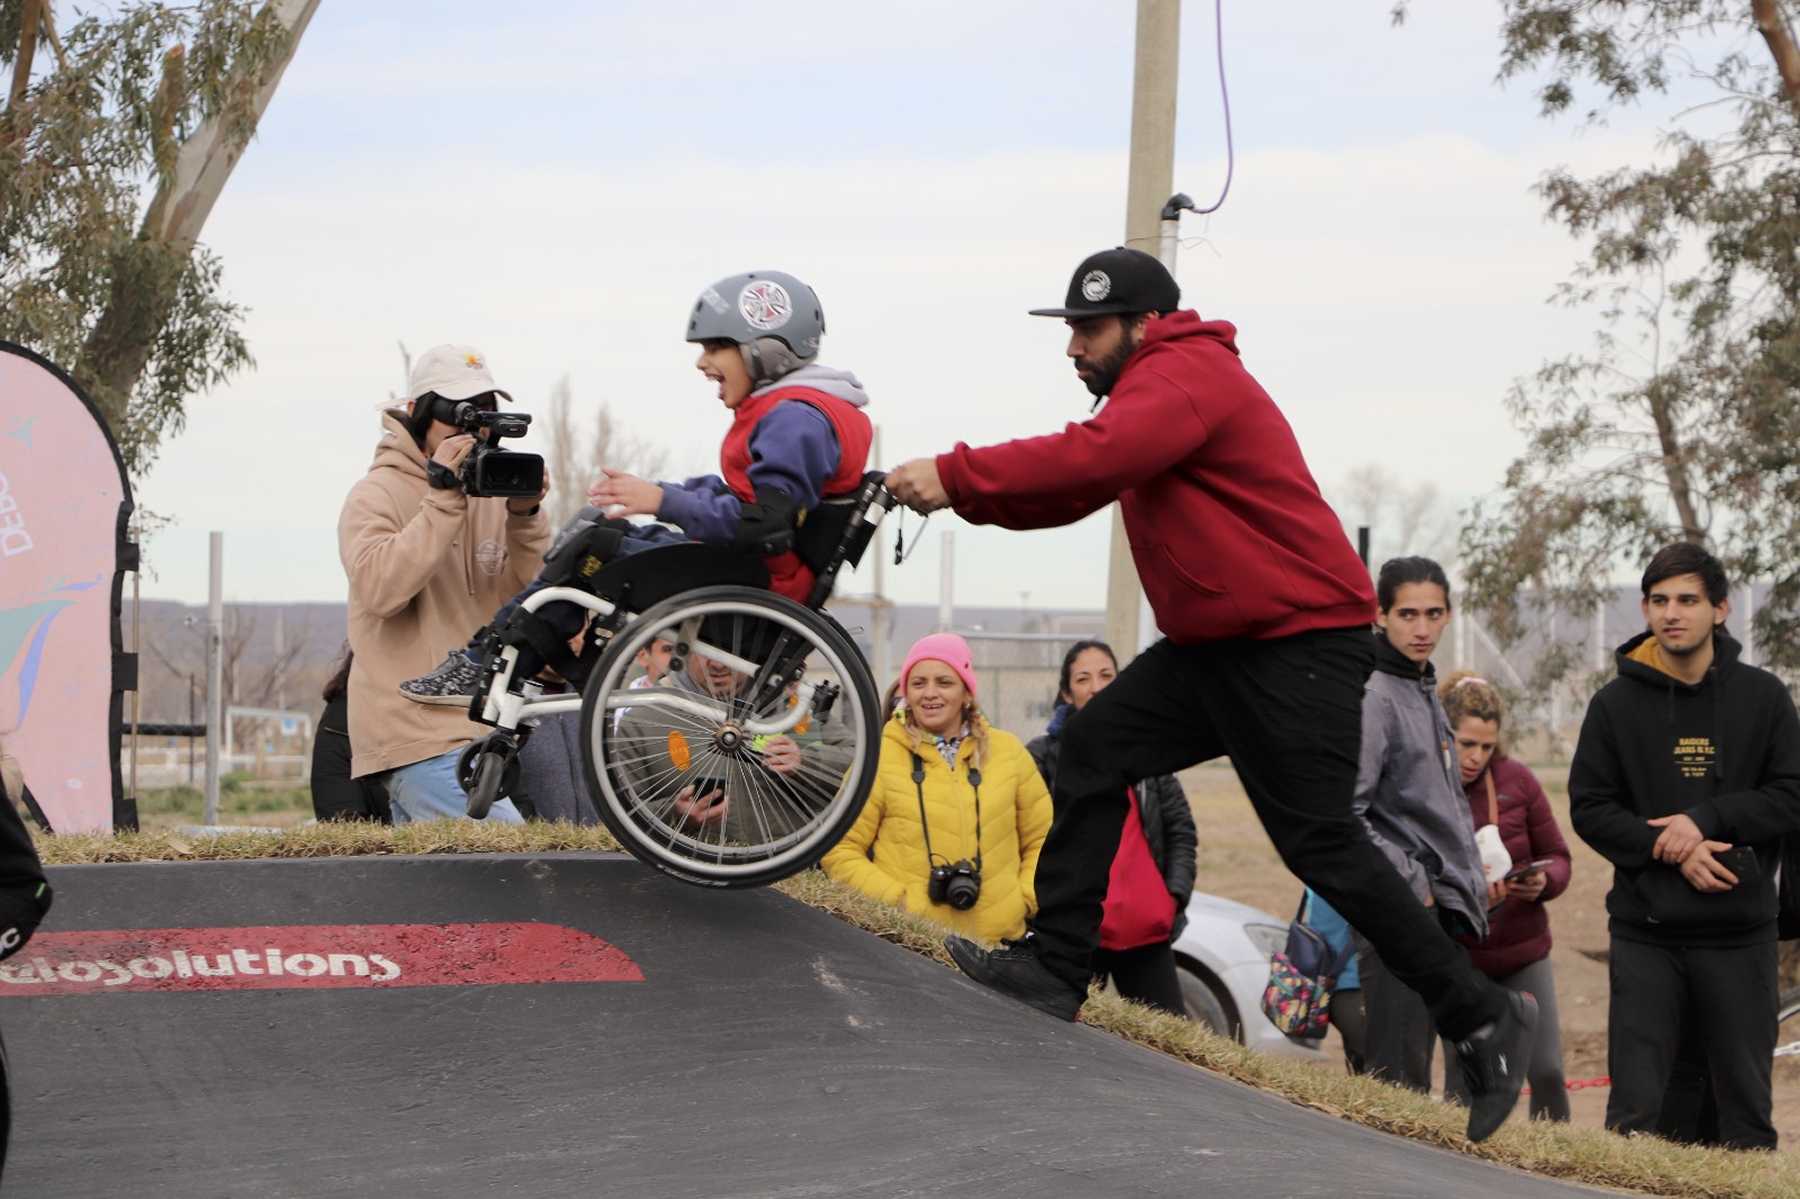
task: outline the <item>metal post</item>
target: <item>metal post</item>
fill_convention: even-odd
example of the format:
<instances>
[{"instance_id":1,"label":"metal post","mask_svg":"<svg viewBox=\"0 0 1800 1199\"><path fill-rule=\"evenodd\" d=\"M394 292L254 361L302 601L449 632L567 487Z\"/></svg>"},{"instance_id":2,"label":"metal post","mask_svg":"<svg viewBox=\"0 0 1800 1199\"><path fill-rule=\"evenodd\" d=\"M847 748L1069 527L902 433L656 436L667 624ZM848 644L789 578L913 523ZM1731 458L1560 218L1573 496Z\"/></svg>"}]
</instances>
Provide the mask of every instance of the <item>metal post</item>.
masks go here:
<instances>
[{"instance_id":1,"label":"metal post","mask_svg":"<svg viewBox=\"0 0 1800 1199\"><path fill-rule=\"evenodd\" d=\"M188 787L193 788L195 784L196 756L195 736L192 730L197 722L196 695L197 689L194 676L190 671L189 675L188 734Z\"/></svg>"},{"instance_id":2,"label":"metal post","mask_svg":"<svg viewBox=\"0 0 1800 1199\"><path fill-rule=\"evenodd\" d=\"M892 683L892 616L885 590L885 522L877 527L870 547L873 554L871 617L872 663L878 693ZM883 461L881 451L881 430L877 426L873 431L873 437L870 461L879 464Z\"/></svg>"},{"instance_id":3,"label":"metal post","mask_svg":"<svg viewBox=\"0 0 1800 1199\"><path fill-rule=\"evenodd\" d=\"M1126 244L1155 253L1161 246L1163 206L1173 191L1173 164L1179 58L1180 0L1138 0L1137 7L1127 206ZM1107 582L1106 636L1116 652L1131 654L1139 647L1141 590L1118 506L1113 508Z\"/></svg>"},{"instance_id":4,"label":"metal post","mask_svg":"<svg viewBox=\"0 0 1800 1199\"><path fill-rule=\"evenodd\" d=\"M209 826L218 823L220 784L220 740L224 724L223 661L223 611L222 578L223 532L214 531L209 534L209 554L210 564L207 652L208 668L205 783L202 821Z\"/></svg>"},{"instance_id":5,"label":"metal post","mask_svg":"<svg viewBox=\"0 0 1800 1199\"><path fill-rule=\"evenodd\" d=\"M954 626L954 532L945 530L940 537L940 588L938 622L938 631L951 631Z\"/></svg>"},{"instance_id":6,"label":"metal post","mask_svg":"<svg viewBox=\"0 0 1800 1199\"><path fill-rule=\"evenodd\" d=\"M1742 600L1742 609L1741 639L1743 647L1742 660L1747 664L1753 665L1757 664L1754 620L1756 607L1755 592L1755 584L1753 580L1746 580L1741 588Z\"/></svg>"},{"instance_id":7,"label":"metal post","mask_svg":"<svg viewBox=\"0 0 1800 1199\"><path fill-rule=\"evenodd\" d=\"M140 754L139 728L141 713L141 677L135 681L132 696L131 765L129 785L129 798L135 804L138 797L138 766ZM142 660L140 584L140 576L135 570L132 575L133 631L133 654L137 659L141 672Z\"/></svg>"},{"instance_id":8,"label":"metal post","mask_svg":"<svg viewBox=\"0 0 1800 1199\"><path fill-rule=\"evenodd\" d=\"M1606 601L1603 599L1596 604L1594 613L1592 634L1594 669L1600 672L1605 672L1608 659L1608 648L1606 644Z\"/></svg>"},{"instance_id":9,"label":"metal post","mask_svg":"<svg viewBox=\"0 0 1800 1199\"><path fill-rule=\"evenodd\" d=\"M275 613L274 642L274 651L276 671L275 686L277 709L283 709L287 707L285 699L285 659L284 610L278 606Z\"/></svg>"}]
</instances>

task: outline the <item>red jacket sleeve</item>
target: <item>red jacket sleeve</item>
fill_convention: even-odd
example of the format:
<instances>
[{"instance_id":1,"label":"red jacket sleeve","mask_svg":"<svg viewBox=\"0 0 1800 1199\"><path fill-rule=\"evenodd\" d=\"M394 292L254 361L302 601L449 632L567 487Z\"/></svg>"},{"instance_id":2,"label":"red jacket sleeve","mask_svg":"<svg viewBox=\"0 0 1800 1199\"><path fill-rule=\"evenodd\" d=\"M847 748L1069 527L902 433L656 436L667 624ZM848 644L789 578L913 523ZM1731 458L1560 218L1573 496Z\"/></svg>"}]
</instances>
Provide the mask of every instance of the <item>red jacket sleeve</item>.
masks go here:
<instances>
[{"instance_id":1,"label":"red jacket sleeve","mask_svg":"<svg viewBox=\"0 0 1800 1199\"><path fill-rule=\"evenodd\" d=\"M1193 391L1164 373L1153 354L1135 364L1099 413L1086 421L1070 424L1060 433L976 448L963 444L936 459L940 477L957 514L967 520L1018 529L1052 527L1071 523L1115 500L1120 493L1174 467L1204 442L1208 429Z\"/></svg>"},{"instance_id":2,"label":"red jacket sleeve","mask_svg":"<svg viewBox=\"0 0 1800 1199\"><path fill-rule=\"evenodd\" d=\"M1534 774L1521 765L1522 784L1527 800L1527 828L1531 849L1531 861L1549 857L1553 861L1545 870L1548 882L1538 902L1548 902L1563 893L1569 884L1572 870L1572 858L1547 798Z\"/></svg>"}]
</instances>

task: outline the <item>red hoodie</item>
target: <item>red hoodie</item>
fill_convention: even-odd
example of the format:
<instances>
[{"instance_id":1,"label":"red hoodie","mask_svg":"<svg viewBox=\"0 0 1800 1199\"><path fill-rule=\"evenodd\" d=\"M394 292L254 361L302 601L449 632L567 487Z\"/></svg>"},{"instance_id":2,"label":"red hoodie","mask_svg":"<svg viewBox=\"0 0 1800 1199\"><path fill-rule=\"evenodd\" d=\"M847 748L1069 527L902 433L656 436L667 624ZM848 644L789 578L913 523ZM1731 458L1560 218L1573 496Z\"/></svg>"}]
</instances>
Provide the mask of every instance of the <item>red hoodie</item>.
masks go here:
<instances>
[{"instance_id":1,"label":"red hoodie","mask_svg":"<svg viewBox=\"0 0 1800 1199\"><path fill-rule=\"evenodd\" d=\"M1162 631L1178 644L1238 637L1273 639L1311 630L1369 625L1375 615L1371 579L1308 471L1288 422L1239 361L1233 325L1184 310L1149 321L1143 344L1127 361L1102 411L1057 433L974 449L962 443L936 460L941 478L956 513L969 521L1019 529L1064 526L1118 499L1139 576Z\"/></svg>"}]
</instances>

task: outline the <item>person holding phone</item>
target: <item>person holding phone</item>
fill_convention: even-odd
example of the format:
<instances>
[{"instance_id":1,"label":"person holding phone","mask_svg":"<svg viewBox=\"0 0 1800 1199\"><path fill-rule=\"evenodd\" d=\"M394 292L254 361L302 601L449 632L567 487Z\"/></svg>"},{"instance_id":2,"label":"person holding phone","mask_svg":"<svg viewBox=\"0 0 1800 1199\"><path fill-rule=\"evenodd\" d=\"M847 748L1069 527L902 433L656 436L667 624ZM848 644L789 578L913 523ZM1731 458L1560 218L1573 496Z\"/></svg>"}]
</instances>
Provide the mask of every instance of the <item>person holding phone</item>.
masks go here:
<instances>
[{"instance_id":1,"label":"person holding phone","mask_svg":"<svg viewBox=\"0 0 1800 1199\"><path fill-rule=\"evenodd\" d=\"M1776 867L1781 838L1800 830L1800 719L1786 687L1775 675L1742 662L1739 644L1723 629L1730 607L1725 569L1704 547L1684 541L1659 550L1641 576L1642 610L1648 628L1617 650L1618 674L1591 699L1569 773L1571 818L1577 833L1616 867L1606 906L1610 915L1609 1096L1605 1124L1616 1133L1655 1132L1686 1030L1699 1039L1688 1050L1703 1055L1722 1145L1742 1149L1775 1149L1771 1080L1778 1008Z\"/></svg>"},{"instance_id":2,"label":"person holding phone","mask_svg":"<svg viewBox=\"0 0 1800 1199\"><path fill-rule=\"evenodd\" d=\"M1487 937L1466 939L1474 966L1506 988L1534 995L1540 1014L1538 1034L1527 1069L1531 1118L1567 1122L1571 1116L1561 1051L1557 1000L1550 956L1552 936L1545 904L1566 891L1573 868L1570 853L1542 787L1527 766L1504 753L1502 735L1504 715L1501 696L1490 682L1465 670L1446 677L1438 691L1450 724L1462 784L1479 840L1490 826L1513 863L1495 882ZM1451 1097L1467 1102L1460 1080L1450 1071L1445 1088Z\"/></svg>"},{"instance_id":3,"label":"person holding phone","mask_svg":"<svg viewBox=\"0 0 1800 1199\"><path fill-rule=\"evenodd\" d=\"M842 722L829 719L793 733L754 739L744 757L730 760L708 750L690 731L687 717L670 717L667 709L649 703L622 709L612 735L620 747L624 773L641 794L660 804L674 783L681 783L666 797L684 832L723 844L765 839L798 831L811 816L810 805L827 801L831 787L824 782L839 777L851 761L853 744ZM665 660L655 686L707 700L729 700L746 693L753 679L725 662L691 651L678 671Z\"/></svg>"}]
</instances>

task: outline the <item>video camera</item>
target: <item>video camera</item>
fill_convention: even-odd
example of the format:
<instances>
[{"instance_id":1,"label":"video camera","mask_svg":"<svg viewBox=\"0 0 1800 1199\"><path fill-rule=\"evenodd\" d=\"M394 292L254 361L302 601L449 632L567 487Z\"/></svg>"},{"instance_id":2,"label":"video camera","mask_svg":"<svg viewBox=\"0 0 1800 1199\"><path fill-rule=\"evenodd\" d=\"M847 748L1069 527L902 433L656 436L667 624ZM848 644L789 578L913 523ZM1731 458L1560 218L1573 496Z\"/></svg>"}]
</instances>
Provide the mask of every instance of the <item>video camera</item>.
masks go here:
<instances>
[{"instance_id":1,"label":"video camera","mask_svg":"<svg viewBox=\"0 0 1800 1199\"><path fill-rule=\"evenodd\" d=\"M472 400L453 401L437 397L433 417L477 437L475 448L462 460L459 476L465 494L471 497L537 497L541 494L544 475L544 460L539 454L499 449L502 438L525 436L532 418L529 414L498 411L482 407Z\"/></svg>"}]
</instances>

